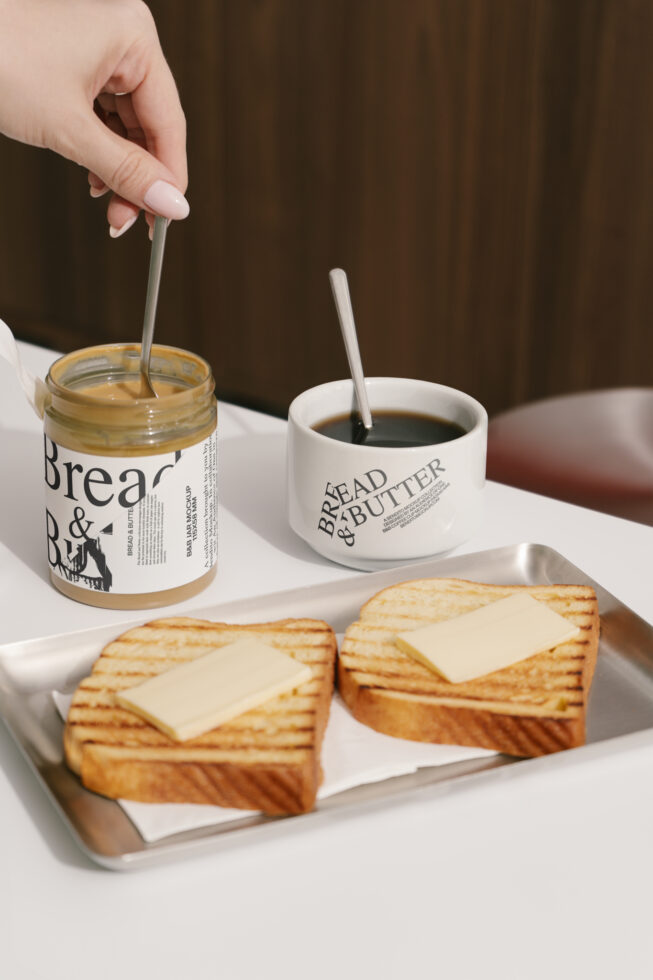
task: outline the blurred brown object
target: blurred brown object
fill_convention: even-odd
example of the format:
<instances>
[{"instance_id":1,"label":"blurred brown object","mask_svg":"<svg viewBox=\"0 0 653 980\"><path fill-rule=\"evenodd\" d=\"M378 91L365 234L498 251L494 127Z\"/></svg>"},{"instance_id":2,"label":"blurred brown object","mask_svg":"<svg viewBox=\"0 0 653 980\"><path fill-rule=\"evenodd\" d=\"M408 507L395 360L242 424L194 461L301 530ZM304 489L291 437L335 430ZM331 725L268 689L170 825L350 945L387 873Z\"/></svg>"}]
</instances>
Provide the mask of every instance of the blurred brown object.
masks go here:
<instances>
[{"instance_id":1,"label":"blurred brown object","mask_svg":"<svg viewBox=\"0 0 653 980\"><path fill-rule=\"evenodd\" d=\"M652 386L653 244L653 2L647 0L195 0L150 0L163 47L179 87L188 122L190 217L169 228L155 340L192 349L210 360L220 396L282 413L302 389L349 374L327 277L331 267L343 267L348 274L366 374L418 377L463 389L481 401L492 415L539 398L614 386ZM89 200L86 174L65 160L3 139L0 156L0 314L23 338L68 350L91 343L140 339L149 256L146 226L141 219L122 239L109 240L103 200Z\"/></svg>"},{"instance_id":2,"label":"blurred brown object","mask_svg":"<svg viewBox=\"0 0 653 980\"><path fill-rule=\"evenodd\" d=\"M539 401L501 414L491 420L488 437L488 478L638 522L653 525L653 389L623 388L582 393Z\"/></svg>"}]
</instances>

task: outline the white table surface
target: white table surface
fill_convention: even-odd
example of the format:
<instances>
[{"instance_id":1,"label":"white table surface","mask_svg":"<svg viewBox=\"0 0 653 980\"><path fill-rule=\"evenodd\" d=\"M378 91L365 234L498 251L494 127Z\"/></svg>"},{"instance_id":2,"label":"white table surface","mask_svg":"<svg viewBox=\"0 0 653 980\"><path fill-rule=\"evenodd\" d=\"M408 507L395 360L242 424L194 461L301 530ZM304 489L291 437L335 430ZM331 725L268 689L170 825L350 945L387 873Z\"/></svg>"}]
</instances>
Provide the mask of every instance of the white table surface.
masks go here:
<instances>
[{"instance_id":1,"label":"white table surface","mask_svg":"<svg viewBox=\"0 0 653 980\"><path fill-rule=\"evenodd\" d=\"M430 800L419 799L368 812L132 874L113 873L98 868L81 853L4 727L0 724L0 977L10 980L152 978L159 980L258 980L264 978L405 978L412 974L442 978L532 980L540 978L650 978L653 974L653 748L638 748L542 771L521 765L519 775ZM224 404L220 410L220 561L217 579L205 593L173 609L186 609L357 574L316 557L287 527L284 510L285 422ZM45 562L40 423L24 400L10 368L0 362L0 643L132 619L134 613L105 611L71 602L49 586ZM485 526L458 554L529 541L556 548L647 620L653 623L653 529L490 482ZM53 354L21 344L25 365L44 376Z\"/></svg>"}]
</instances>

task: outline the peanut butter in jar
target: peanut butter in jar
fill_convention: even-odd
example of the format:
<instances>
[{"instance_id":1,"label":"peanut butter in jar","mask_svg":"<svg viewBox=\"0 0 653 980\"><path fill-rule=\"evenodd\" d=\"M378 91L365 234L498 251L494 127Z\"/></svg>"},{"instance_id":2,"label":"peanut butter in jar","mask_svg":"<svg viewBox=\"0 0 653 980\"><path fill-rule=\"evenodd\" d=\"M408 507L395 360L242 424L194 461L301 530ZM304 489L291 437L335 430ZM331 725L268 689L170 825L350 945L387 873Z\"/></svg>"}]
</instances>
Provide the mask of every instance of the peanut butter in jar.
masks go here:
<instances>
[{"instance_id":1,"label":"peanut butter in jar","mask_svg":"<svg viewBox=\"0 0 653 980\"><path fill-rule=\"evenodd\" d=\"M150 370L157 398L141 397L140 344L118 344L88 348L63 356L52 365L46 380L48 391L44 419L44 435L47 549L51 580L57 589L75 600L107 608L141 609L179 602L200 592L214 578L217 568L217 408L210 366L198 356L179 349L153 345Z\"/></svg>"}]
</instances>

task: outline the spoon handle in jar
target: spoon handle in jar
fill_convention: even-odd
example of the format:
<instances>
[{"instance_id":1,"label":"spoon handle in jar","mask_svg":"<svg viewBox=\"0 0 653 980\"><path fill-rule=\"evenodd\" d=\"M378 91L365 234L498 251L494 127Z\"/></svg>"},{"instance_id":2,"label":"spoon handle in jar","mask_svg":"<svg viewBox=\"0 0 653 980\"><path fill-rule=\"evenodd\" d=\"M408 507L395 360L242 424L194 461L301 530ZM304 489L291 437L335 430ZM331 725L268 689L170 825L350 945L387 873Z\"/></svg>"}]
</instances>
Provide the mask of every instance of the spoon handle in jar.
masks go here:
<instances>
[{"instance_id":1,"label":"spoon handle in jar","mask_svg":"<svg viewBox=\"0 0 653 980\"><path fill-rule=\"evenodd\" d=\"M149 367L154 330L166 235L168 219L156 215L150 261L143 328L141 352L141 373L149 380Z\"/></svg>"}]
</instances>

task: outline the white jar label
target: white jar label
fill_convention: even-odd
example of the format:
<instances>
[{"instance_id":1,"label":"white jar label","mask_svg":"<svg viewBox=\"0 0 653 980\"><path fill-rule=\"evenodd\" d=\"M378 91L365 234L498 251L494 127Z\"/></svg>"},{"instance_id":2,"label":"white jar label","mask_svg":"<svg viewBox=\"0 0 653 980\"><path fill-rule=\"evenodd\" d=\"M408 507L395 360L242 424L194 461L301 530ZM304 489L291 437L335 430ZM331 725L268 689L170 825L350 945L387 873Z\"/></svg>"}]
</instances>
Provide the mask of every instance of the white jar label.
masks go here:
<instances>
[{"instance_id":1,"label":"white jar label","mask_svg":"<svg viewBox=\"0 0 653 980\"><path fill-rule=\"evenodd\" d=\"M45 438L46 517L48 560L53 573L81 588L118 594L133 594L157 592L190 583L209 571L217 561L217 431L205 440L182 450L147 456L103 456L77 452L55 444L46 434Z\"/></svg>"}]
</instances>

